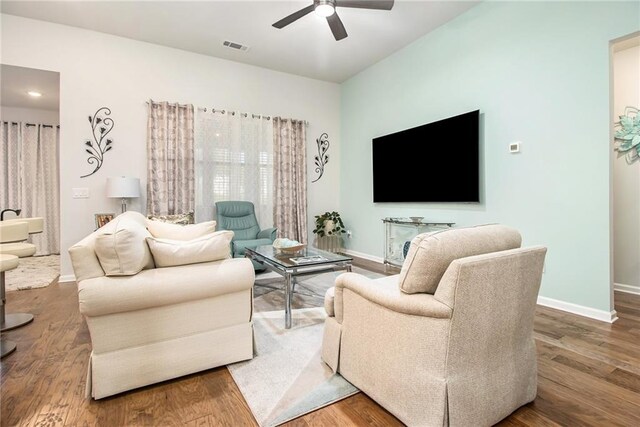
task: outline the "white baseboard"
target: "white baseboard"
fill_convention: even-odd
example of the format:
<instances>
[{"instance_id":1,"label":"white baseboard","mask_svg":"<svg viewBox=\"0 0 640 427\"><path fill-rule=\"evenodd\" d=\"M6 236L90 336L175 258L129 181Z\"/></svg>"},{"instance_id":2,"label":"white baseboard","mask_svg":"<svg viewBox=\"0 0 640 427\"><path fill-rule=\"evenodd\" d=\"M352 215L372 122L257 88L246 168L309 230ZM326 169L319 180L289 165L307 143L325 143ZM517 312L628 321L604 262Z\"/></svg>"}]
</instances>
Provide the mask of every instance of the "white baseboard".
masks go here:
<instances>
[{"instance_id":1,"label":"white baseboard","mask_svg":"<svg viewBox=\"0 0 640 427\"><path fill-rule=\"evenodd\" d=\"M75 282L76 280L75 275L71 274L72 275L61 275L58 280L58 283L60 283Z\"/></svg>"},{"instance_id":2,"label":"white baseboard","mask_svg":"<svg viewBox=\"0 0 640 427\"><path fill-rule=\"evenodd\" d=\"M547 307L556 309L578 315L609 323L615 322L618 318L615 309L609 312L575 304L546 297L539 296L537 302L540 305Z\"/></svg>"},{"instance_id":3,"label":"white baseboard","mask_svg":"<svg viewBox=\"0 0 640 427\"><path fill-rule=\"evenodd\" d=\"M614 283L614 290L617 291L632 294L640 295L640 286L631 285L616 283Z\"/></svg>"},{"instance_id":4,"label":"white baseboard","mask_svg":"<svg viewBox=\"0 0 640 427\"><path fill-rule=\"evenodd\" d=\"M384 263L384 259L381 257L371 255L363 253L348 249L343 249L342 252L348 255L351 255L360 258L375 262L382 264Z\"/></svg>"},{"instance_id":5,"label":"white baseboard","mask_svg":"<svg viewBox=\"0 0 640 427\"><path fill-rule=\"evenodd\" d=\"M615 322L618 318L615 310L609 312L575 304L553 299L547 297L539 296L537 302L540 305L551 308L586 317L609 323ZM381 257L375 256L348 249L342 250L345 254L383 264L385 260ZM625 292L640 294L640 288L626 285L616 285L615 289ZM625 286L625 289L618 289L618 286Z\"/></svg>"}]
</instances>

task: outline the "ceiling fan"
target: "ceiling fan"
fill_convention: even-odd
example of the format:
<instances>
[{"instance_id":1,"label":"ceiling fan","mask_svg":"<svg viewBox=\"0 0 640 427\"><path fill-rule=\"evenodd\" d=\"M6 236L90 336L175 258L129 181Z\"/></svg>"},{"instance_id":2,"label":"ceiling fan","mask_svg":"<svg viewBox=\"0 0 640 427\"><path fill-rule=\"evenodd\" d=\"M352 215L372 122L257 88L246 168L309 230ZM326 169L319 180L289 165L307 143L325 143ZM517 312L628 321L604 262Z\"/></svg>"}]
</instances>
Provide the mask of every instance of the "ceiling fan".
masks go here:
<instances>
[{"instance_id":1,"label":"ceiling fan","mask_svg":"<svg viewBox=\"0 0 640 427\"><path fill-rule=\"evenodd\" d=\"M337 7L355 8L381 10L391 10L394 4L394 0L359 0L354 1L344 0L314 0L312 5L306 7L276 22L272 26L276 28L281 29L301 18L313 11L320 16L325 17L334 36L337 42L347 37L347 33L344 26L335 9Z\"/></svg>"}]
</instances>

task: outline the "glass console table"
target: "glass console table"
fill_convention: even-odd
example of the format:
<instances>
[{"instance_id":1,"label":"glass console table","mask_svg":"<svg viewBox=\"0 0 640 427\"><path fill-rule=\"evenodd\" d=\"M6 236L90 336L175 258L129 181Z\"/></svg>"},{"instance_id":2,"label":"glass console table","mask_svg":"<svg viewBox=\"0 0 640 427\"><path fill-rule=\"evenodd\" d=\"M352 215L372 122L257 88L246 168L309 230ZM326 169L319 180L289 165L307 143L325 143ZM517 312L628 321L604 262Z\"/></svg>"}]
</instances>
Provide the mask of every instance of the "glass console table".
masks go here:
<instances>
[{"instance_id":1,"label":"glass console table","mask_svg":"<svg viewBox=\"0 0 640 427\"><path fill-rule=\"evenodd\" d=\"M383 218L383 222L385 226L385 237L384 260L385 266L401 267L405 259L404 250L405 244L410 241L419 234L427 232L440 230L452 227L455 223L428 222L423 220L414 220L407 218Z\"/></svg>"}]
</instances>

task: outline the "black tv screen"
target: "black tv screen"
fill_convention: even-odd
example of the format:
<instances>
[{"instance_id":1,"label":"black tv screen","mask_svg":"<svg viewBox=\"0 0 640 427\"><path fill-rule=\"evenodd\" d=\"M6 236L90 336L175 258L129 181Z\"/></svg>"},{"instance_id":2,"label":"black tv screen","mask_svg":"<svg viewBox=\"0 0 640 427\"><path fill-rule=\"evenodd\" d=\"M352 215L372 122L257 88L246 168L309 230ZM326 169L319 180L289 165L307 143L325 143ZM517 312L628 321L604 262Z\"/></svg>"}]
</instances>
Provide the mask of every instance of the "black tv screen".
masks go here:
<instances>
[{"instance_id":1,"label":"black tv screen","mask_svg":"<svg viewBox=\"0 0 640 427\"><path fill-rule=\"evenodd\" d=\"M373 163L373 195L374 203L383 202L479 202L479 110L471 112L373 139L372 145Z\"/></svg>"}]
</instances>

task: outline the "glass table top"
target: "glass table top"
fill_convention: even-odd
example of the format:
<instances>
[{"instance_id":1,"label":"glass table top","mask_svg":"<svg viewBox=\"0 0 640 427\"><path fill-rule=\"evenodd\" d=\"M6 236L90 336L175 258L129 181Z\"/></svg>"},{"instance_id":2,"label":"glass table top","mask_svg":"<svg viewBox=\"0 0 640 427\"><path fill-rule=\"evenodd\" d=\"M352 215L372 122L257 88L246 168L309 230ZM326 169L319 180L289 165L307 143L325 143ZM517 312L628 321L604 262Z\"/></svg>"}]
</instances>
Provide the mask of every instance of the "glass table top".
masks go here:
<instances>
[{"instance_id":1,"label":"glass table top","mask_svg":"<svg viewBox=\"0 0 640 427\"><path fill-rule=\"evenodd\" d=\"M251 256L263 258L284 268L293 268L300 267L319 266L327 264L335 264L345 262L351 262L352 258L344 255L328 252L313 248L305 248L293 254L282 252L270 245L260 246L254 249L247 248L245 252L249 252Z\"/></svg>"}]
</instances>

